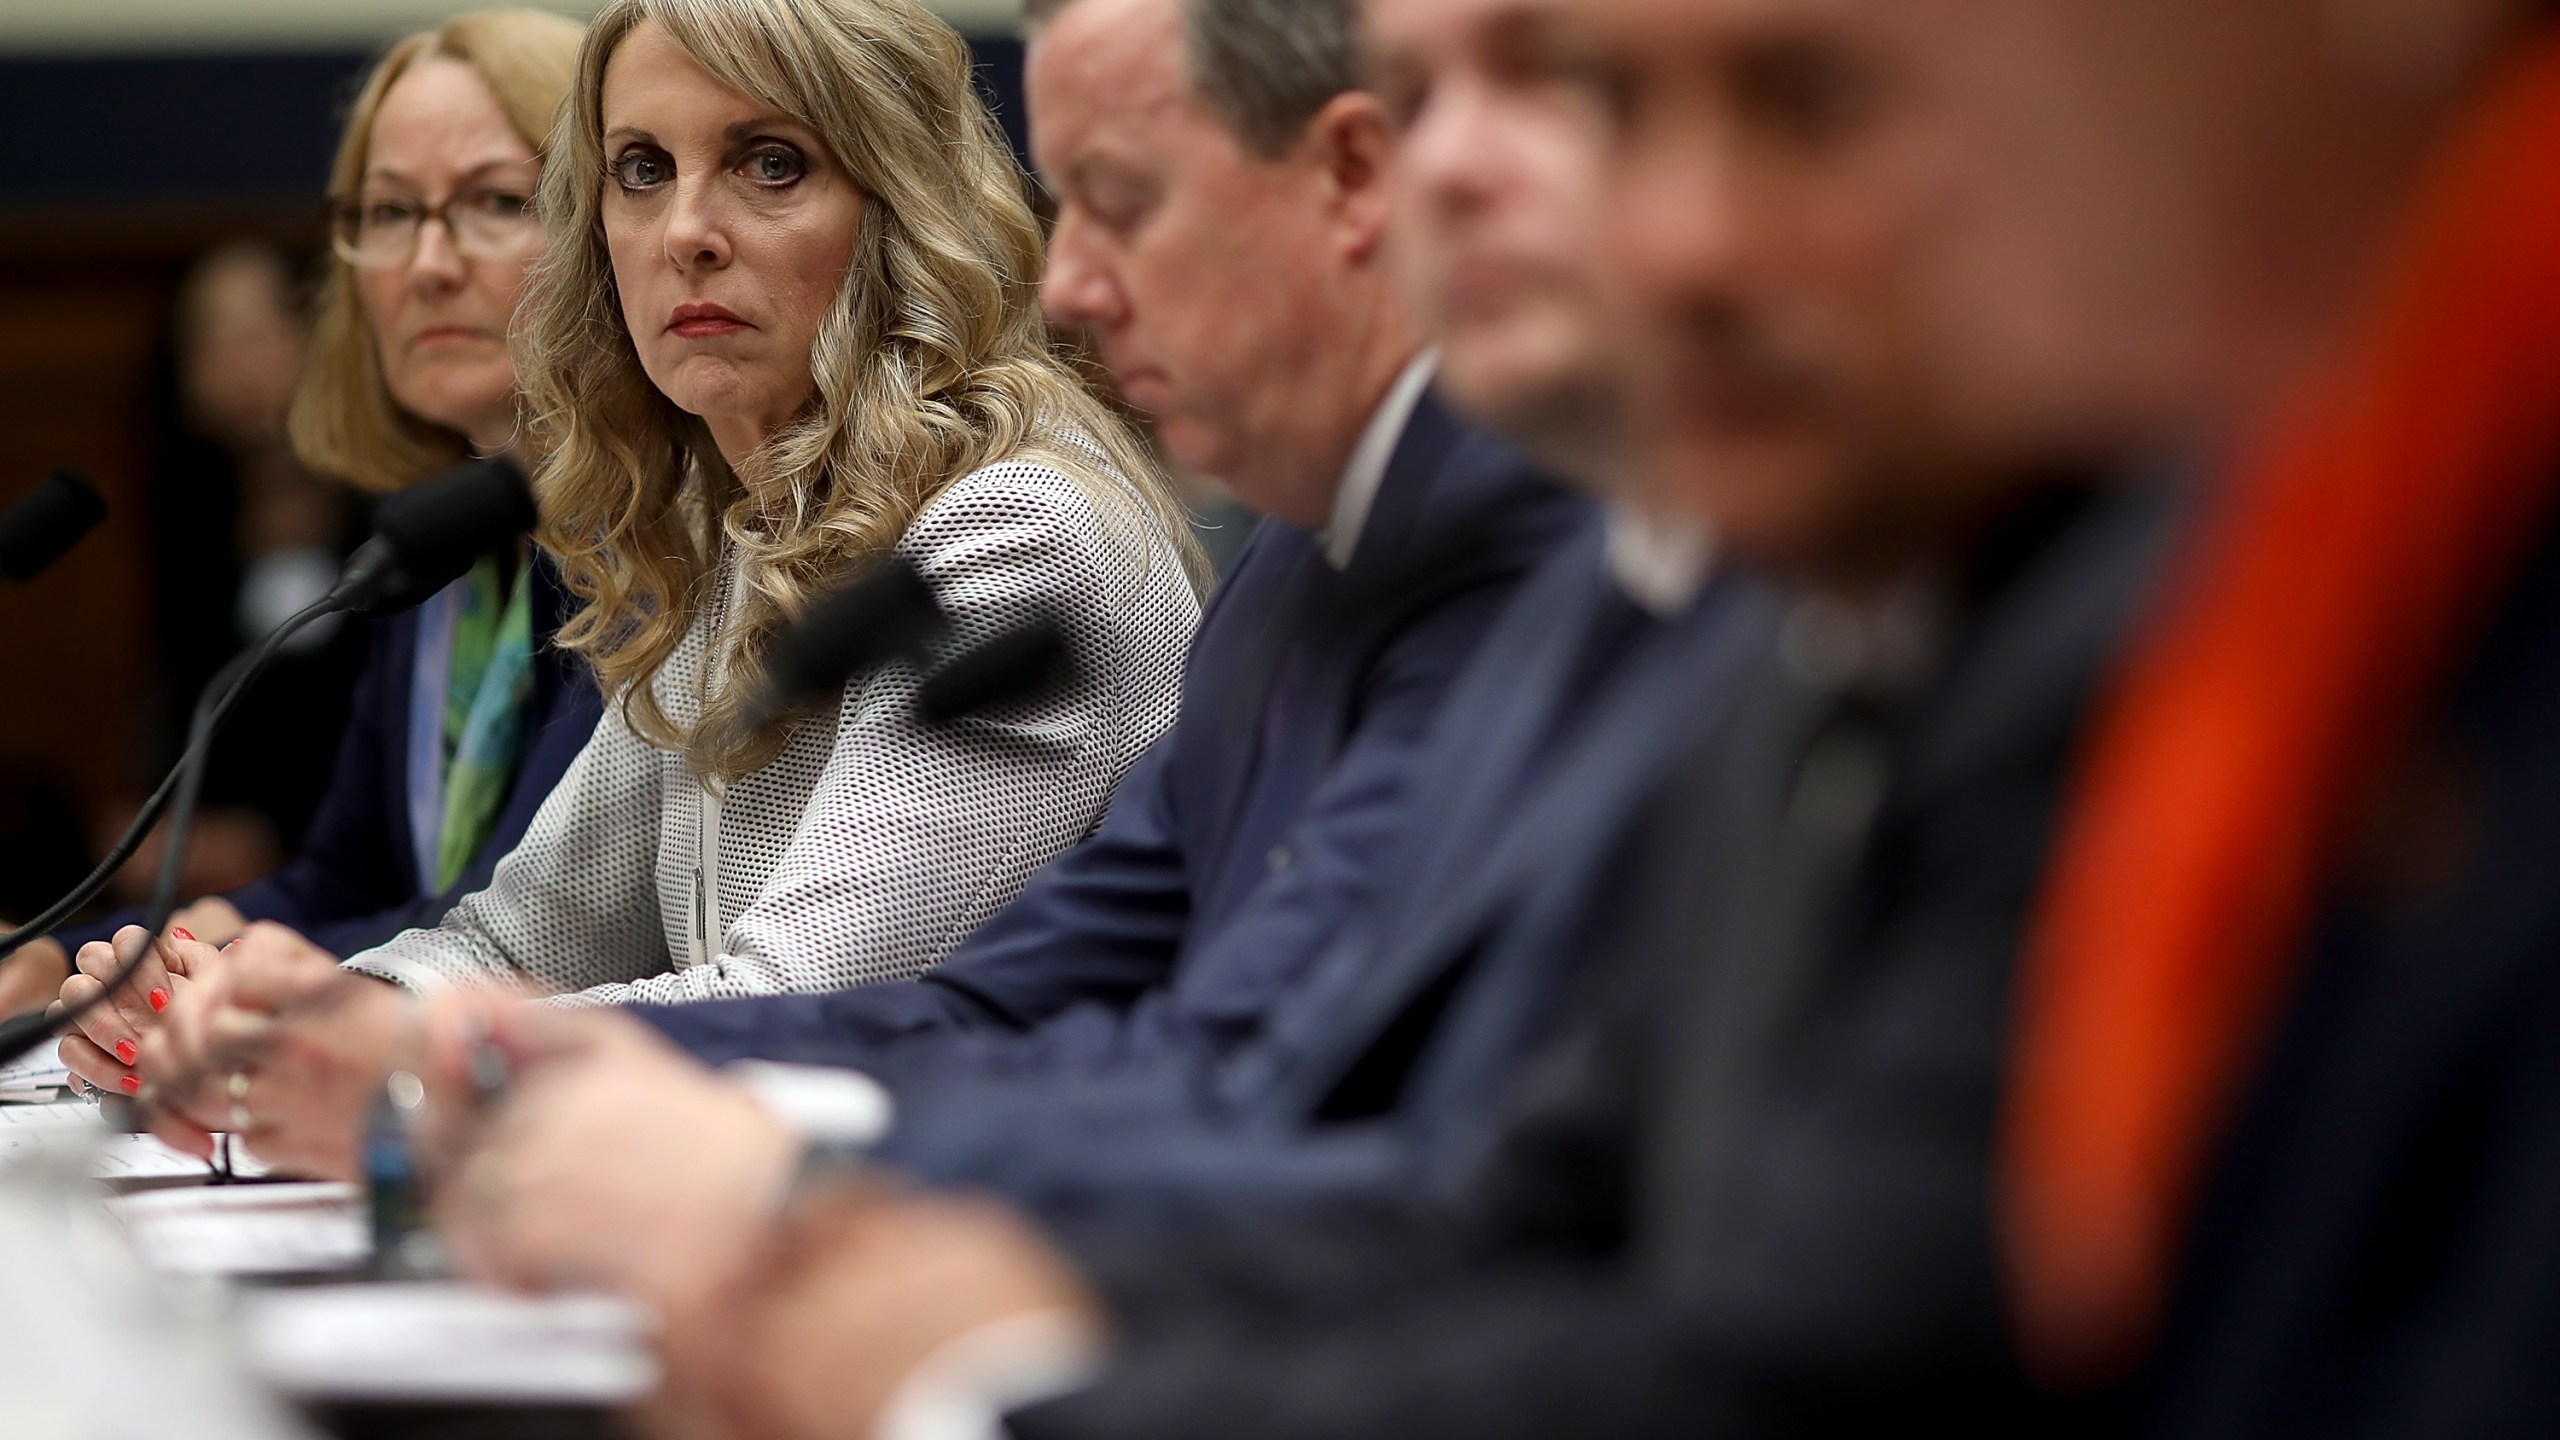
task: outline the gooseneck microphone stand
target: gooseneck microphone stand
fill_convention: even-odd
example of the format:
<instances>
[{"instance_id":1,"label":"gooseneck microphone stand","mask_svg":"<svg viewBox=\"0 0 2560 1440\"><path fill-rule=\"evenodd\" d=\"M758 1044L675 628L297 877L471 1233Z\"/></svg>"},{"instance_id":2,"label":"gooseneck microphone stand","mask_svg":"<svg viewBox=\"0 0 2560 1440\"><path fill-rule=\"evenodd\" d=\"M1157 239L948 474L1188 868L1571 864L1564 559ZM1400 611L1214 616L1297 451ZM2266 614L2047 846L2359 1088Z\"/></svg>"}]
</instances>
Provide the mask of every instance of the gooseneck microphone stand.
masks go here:
<instances>
[{"instance_id":1,"label":"gooseneck microphone stand","mask_svg":"<svg viewBox=\"0 0 2560 1440\"><path fill-rule=\"evenodd\" d=\"M239 696L298 632L326 614L393 610L417 603L465 571L480 554L512 541L532 527L536 514L523 476L512 464L501 461L473 465L385 503L374 537L361 546L330 593L287 620L217 675L193 709L188 743L181 758L101 865L70 894L0 940L0 958L42 935L94 898L166 811L171 825L146 914L146 926L156 943L173 911L187 833L198 800L213 736ZM99 991L58 1012L37 1009L0 1022L0 1065L13 1062L115 997L139 972L153 948L148 945L118 966Z\"/></svg>"}]
</instances>

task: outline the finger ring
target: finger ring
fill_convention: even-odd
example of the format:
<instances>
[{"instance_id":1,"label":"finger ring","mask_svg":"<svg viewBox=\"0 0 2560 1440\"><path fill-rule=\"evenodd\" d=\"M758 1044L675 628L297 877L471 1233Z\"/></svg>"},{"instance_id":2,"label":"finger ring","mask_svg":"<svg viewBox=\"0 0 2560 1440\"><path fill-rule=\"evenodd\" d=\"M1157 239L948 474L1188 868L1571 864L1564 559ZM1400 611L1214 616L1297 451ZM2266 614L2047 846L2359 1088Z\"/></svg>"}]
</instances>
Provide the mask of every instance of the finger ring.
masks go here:
<instances>
[{"instance_id":1,"label":"finger ring","mask_svg":"<svg viewBox=\"0 0 2560 1440\"><path fill-rule=\"evenodd\" d=\"M473 1157L466 1166L463 1177L464 1186L475 1202L484 1209L495 1210L503 1204L507 1187L503 1164L494 1154L483 1152Z\"/></svg>"},{"instance_id":2,"label":"finger ring","mask_svg":"<svg viewBox=\"0 0 2560 1440\"><path fill-rule=\"evenodd\" d=\"M231 1101L228 1120L233 1134L247 1133L253 1127L253 1117L244 1103L249 1081L245 1072L234 1070L227 1081L227 1091Z\"/></svg>"}]
</instances>

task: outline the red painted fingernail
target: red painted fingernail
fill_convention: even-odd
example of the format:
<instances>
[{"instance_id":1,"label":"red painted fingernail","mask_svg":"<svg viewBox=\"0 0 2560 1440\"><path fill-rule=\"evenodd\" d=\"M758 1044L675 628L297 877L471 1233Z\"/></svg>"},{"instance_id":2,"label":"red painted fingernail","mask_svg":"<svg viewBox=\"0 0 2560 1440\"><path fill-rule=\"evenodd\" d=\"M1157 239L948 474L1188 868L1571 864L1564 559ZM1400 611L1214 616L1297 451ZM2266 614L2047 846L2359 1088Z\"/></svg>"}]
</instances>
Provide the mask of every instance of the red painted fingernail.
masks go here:
<instances>
[{"instance_id":1,"label":"red painted fingernail","mask_svg":"<svg viewBox=\"0 0 2560 1440\"><path fill-rule=\"evenodd\" d=\"M143 1083L137 1075L128 1074L121 1077L119 1081L120 1086L127 1095L138 1095Z\"/></svg>"},{"instance_id":2,"label":"red painted fingernail","mask_svg":"<svg viewBox=\"0 0 2560 1440\"><path fill-rule=\"evenodd\" d=\"M114 1048L114 1052L120 1061L129 1066L136 1063L138 1056L138 1049L134 1041L130 1039L118 1040Z\"/></svg>"},{"instance_id":3,"label":"red painted fingernail","mask_svg":"<svg viewBox=\"0 0 2560 1440\"><path fill-rule=\"evenodd\" d=\"M194 942L197 938L185 928L173 926L169 933L176 938L190 942Z\"/></svg>"},{"instance_id":4,"label":"red painted fingernail","mask_svg":"<svg viewBox=\"0 0 2560 1440\"><path fill-rule=\"evenodd\" d=\"M154 1012L164 1011L169 1003L169 993L163 988L154 987L148 993L147 997L149 1005Z\"/></svg>"}]
</instances>

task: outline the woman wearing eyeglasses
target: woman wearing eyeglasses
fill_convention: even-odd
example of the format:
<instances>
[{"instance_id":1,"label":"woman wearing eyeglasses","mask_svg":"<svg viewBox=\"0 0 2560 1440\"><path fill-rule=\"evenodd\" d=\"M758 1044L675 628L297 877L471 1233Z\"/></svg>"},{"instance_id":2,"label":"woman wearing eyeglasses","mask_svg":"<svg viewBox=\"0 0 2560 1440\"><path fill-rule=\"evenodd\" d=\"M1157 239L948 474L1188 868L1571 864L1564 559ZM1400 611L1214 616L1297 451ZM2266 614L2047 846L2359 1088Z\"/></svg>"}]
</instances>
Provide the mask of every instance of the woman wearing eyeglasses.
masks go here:
<instances>
[{"instance_id":1,"label":"woman wearing eyeglasses","mask_svg":"<svg viewBox=\"0 0 2560 1440\"><path fill-rule=\"evenodd\" d=\"M554 15L504 10L471 13L393 46L360 91L332 175L334 264L322 288L311 353L291 415L291 439L306 464L380 494L402 490L479 456L521 458L520 390L507 343L530 267L545 239L531 207L549 121L573 78L582 28ZM591 734L602 708L587 666L550 643L572 606L551 564L529 549L484 556L469 574L418 609L377 625L326 796L292 860L241 891L201 899L178 914L176 932L220 946L254 920L277 920L337 953L354 953L438 920L463 896L484 887ZM76 1073L100 1088L133 1090L132 1045L185 978L179 947L171 947L64 1047ZM118 963L110 939L139 916L118 916L21 952L0 987L11 1011L86 993ZM146 943L137 928L121 944Z\"/></svg>"}]
</instances>

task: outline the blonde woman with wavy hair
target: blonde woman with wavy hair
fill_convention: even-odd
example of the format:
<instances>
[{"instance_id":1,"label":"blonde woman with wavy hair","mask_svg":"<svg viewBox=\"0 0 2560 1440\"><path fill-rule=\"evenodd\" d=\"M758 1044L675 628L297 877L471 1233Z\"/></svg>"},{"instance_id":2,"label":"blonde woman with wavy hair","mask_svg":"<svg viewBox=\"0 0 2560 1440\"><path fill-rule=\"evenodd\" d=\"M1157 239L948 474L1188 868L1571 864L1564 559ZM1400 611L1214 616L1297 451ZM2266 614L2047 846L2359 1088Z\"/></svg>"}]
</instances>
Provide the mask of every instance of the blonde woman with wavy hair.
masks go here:
<instances>
[{"instance_id":1,"label":"blonde woman with wavy hair","mask_svg":"<svg viewBox=\"0 0 2560 1440\"><path fill-rule=\"evenodd\" d=\"M1197 598L1185 518L1162 476L1050 348L1037 308L1040 238L1002 135L973 90L967 46L914 0L612 0L591 23L545 163L539 205L550 239L516 336L549 548L579 604L560 641L592 662L608 703L603 722L489 886L428 928L349 958L348 968L402 985L528 988L586 1002L675 1001L841 986L918 975L1099 819L1120 776L1172 721ZM929 728L914 715L919 674L902 661L854 677L835 701L758 726L746 711L776 632L824 588L891 554L917 567L950 619L954 650L1042 614L1062 625L1076 658L1071 681L1038 698ZM191 1101L200 1120L245 1122L270 1161L339 1171L402 1023L394 989L381 985L276 1027L268 1050ZM288 934L252 929L219 983L198 988L171 1031L171 1073L184 1073L220 1006L274 1009L326 964Z\"/></svg>"},{"instance_id":2,"label":"blonde woman with wavy hair","mask_svg":"<svg viewBox=\"0 0 2560 1440\"><path fill-rule=\"evenodd\" d=\"M596 1000L669 1000L835 986L918 974L1098 818L1119 775L1171 721L1196 601L1179 505L1124 431L1052 352L1036 306L1039 236L1002 135L972 90L966 44L912 0L616 0L591 22L540 197L554 240L537 272L517 346L533 427L548 455L537 479L546 539L580 605L561 642L590 659L614 711L513 862L444 924L355 958L355 967L404 981L522 979ZM1073 687L1034 704L930 730L912 715L916 673L899 663L856 678L833 705L755 726L745 714L778 629L862 562L893 553L917 565L967 644L1039 612L1065 620L1081 661Z\"/></svg>"}]
</instances>

